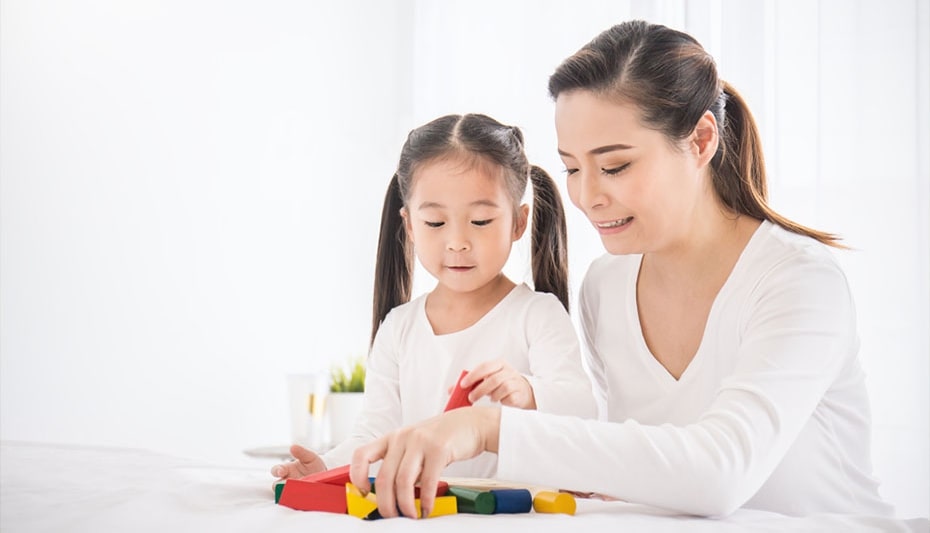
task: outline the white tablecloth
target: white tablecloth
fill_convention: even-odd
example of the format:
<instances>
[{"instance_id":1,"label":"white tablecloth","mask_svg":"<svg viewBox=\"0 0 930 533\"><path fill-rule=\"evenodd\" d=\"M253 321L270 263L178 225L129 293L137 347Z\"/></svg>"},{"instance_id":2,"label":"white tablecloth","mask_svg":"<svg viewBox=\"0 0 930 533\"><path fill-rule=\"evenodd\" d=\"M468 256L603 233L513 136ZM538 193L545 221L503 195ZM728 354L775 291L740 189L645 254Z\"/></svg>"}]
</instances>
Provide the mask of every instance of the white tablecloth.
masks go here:
<instances>
[{"instance_id":1,"label":"white tablecloth","mask_svg":"<svg viewBox=\"0 0 930 533\"><path fill-rule=\"evenodd\" d=\"M416 521L402 518L367 522L345 515L297 511L274 504L270 476L265 466L227 466L210 464L131 449L5 442L0 443L0 530L4 533L65 531L70 532L187 532L194 533L244 531L302 532L401 531L469 532L524 531L543 533L551 531L696 532L890 531L895 532L930 532L928 519L896 520L878 517L826 515L797 518L767 512L742 509L723 521L683 516L646 506L617 502L578 499L578 510L574 516L531 513L515 515L455 515Z\"/></svg>"}]
</instances>

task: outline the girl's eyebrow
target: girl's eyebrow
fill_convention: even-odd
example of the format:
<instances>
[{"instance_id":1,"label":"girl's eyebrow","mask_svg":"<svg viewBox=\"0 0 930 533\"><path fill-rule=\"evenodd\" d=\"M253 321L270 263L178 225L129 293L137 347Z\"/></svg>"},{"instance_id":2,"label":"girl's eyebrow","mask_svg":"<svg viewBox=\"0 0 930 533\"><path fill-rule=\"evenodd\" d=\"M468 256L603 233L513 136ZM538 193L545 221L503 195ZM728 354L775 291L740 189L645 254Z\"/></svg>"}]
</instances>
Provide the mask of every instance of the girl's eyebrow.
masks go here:
<instances>
[{"instance_id":1,"label":"girl's eyebrow","mask_svg":"<svg viewBox=\"0 0 930 533\"><path fill-rule=\"evenodd\" d=\"M595 148L588 151L588 154L593 155L598 155L614 151L632 149L634 146L623 144L614 144L612 145L607 145ZM570 154L558 148L558 153L563 156L570 157L575 157Z\"/></svg>"},{"instance_id":2,"label":"girl's eyebrow","mask_svg":"<svg viewBox=\"0 0 930 533\"><path fill-rule=\"evenodd\" d=\"M429 209L433 208L437 209L441 209L446 207L446 206L437 202L429 201L425 201L418 206L418 210ZM495 202L491 200L484 199L474 201L469 204L471 206L483 206L496 208L500 206Z\"/></svg>"}]
</instances>

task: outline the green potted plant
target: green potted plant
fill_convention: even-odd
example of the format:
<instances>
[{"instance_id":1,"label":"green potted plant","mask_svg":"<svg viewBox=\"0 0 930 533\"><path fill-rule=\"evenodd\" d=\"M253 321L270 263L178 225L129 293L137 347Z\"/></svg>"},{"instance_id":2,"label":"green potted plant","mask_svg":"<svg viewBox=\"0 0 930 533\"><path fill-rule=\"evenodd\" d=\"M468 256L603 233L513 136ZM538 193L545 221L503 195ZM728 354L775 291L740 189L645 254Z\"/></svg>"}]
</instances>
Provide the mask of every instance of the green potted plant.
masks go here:
<instances>
[{"instance_id":1,"label":"green potted plant","mask_svg":"<svg viewBox=\"0 0 930 533\"><path fill-rule=\"evenodd\" d=\"M330 393L326 401L326 415L329 426L329 442L333 447L350 435L361 410L364 393L365 371L364 358L358 357L349 360L348 365L333 365L330 374Z\"/></svg>"},{"instance_id":2,"label":"green potted plant","mask_svg":"<svg viewBox=\"0 0 930 533\"><path fill-rule=\"evenodd\" d=\"M330 392L335 393L364 392L365 369L364 362L361 358L351 360L347 371L343 366L334 365L331 371Z\"/></svg>"}]
</instances>

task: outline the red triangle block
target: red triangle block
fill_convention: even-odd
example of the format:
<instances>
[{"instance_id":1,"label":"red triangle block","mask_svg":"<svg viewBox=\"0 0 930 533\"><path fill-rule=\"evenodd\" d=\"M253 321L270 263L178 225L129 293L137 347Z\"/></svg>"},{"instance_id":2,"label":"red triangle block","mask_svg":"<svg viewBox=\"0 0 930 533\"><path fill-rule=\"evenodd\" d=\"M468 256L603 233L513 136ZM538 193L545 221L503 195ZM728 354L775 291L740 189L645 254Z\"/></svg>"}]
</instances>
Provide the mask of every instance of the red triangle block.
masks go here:
<instances>
[{"instance_id":1,"label":"red triangle block","mask_svg":"<svg viewBox=\"0 0 930 533\"><path fill-rule=\"evenodd\" d=\"M350 466L349 464L343 466L315 473L299 478L302 481L330 484L340 486L344 490L345 484L350 482L349 472Z\"/></svg>"},{"instance_id":2,"label":"red triangle block","mask_svg":"<svg viewBox=\"0 0 930 533\"><path fill-rule=\"evenodd\" d=\"M347 514L346 490L344 484L342 487L332 484L313 482L295 479L287 479L284 488L278 503L284 506L303 511L320 511L341 514Z\"/></svg>"}]
</instances>

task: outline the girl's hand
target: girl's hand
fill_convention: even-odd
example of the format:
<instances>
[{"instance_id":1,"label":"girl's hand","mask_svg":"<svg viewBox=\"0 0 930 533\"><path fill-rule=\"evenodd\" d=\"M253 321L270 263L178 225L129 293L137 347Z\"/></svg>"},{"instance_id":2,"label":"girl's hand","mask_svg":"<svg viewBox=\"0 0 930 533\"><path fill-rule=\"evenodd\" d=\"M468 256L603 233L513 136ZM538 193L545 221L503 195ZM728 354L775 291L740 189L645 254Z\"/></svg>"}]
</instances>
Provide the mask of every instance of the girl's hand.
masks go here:
<instances>
[{"instance_id":1,"label":"girl's hand","mask_svg":"<svg viewBox=\"0 0 930 533\"><path fill-rule=\"evenodd\" d=\"M277 478L272 487L283 479L298 479L307 475L326 470L326 466L320 457L312 451L298 445L292 445L290 448L291 455L295 457L295 460L287 463L276 465L271 469L271 474Z\"/></svg>"},{"instance_id":2,"label":"girl's hand","mask_svg":"<svg viewBox=\"0 0 930 533\"><path fill-rule=\"evenodd\" d=\"M535 397L532 387L526 378L518 372L504 360L499 359L482 363L468 373L461 381L462 387L466 389L476 383L479 384L469 393L469 400L473 403L485 396L506 406L528 409L536 409Z\"/></svg>"},{"instance_id":3,"label":"girl's hand","mask_svg":"<svg viewBox=\"0 0 930 533\"><path fill-rule=\"evenodd\" d=\"M398 516L398 509L405 516L416 517L414 486L419 480L422 516L427 517L433 508L436 490L442 470L450 463L475 457L484 451L496 452L498 447L500 420L500 409L495 407L465 407L450 411L412 426L403 428L356 449L353 455L350 473L351 482L365 495L370 491L369 464L383 459L375 483L379 513L385 518Z\"/></svg>"}]
</instances>

